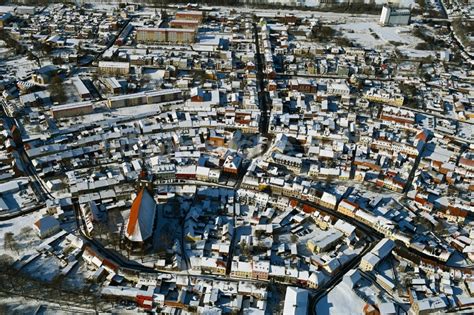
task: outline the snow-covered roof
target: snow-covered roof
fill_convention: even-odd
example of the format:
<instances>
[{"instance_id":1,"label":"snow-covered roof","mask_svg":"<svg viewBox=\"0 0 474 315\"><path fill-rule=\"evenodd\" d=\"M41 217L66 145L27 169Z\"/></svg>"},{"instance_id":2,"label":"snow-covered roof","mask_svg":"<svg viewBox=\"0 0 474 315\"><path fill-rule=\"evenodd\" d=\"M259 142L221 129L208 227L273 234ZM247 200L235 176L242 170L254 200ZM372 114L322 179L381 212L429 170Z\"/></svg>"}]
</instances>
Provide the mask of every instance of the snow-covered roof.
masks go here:
<instances>
[{"instance_id":1,"label":"snow-covered roof","mask_svg":"<svg viewBox=\"0 0 474 315\"><path fill-rule=\"evenodd\" d=\"M325 192L324 192L321 198L322 201L330 204L334 204L335 205L337 201L335 196L332 194Z\"/></svg>"},{"instance_id":2,"label":"snow-covered roof","mask_svg":"<svg viewBox=\"0 0 474 315\"><path fill-rule=\"evenodd\" d=\"M287 287L283 312L283 314L290 315L307 315L308 299L308 291L306 290L295 287Z\"/></svg>"},{"instance_id":3,"label":"snow-covered roof","mask_svg":"<svg viewBox=\"0 0 474 315\"><path fill-rule=\"evenodd\" d=\"M386 239L382 239L371 251L382 259L388 255L394 247L394 242L390 239L384 238Z\"/></svg>"}]
</instances>

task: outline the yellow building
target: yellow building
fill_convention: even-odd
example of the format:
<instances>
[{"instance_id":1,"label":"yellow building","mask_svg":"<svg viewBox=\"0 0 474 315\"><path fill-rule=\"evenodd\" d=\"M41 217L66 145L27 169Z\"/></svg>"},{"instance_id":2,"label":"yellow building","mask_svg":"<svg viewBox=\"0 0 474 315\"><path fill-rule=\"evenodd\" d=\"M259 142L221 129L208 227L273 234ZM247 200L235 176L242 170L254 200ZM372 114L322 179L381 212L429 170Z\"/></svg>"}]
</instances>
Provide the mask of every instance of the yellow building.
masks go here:
<instances>
[{"instance_id":1,"label":"yellow building","mask_svg":"<svg viewBox=\"0 0 474 315\"><path fill-rule=\"evenodd\" d=\"M179 20L175 19L175 20L170 21L170 26L173 28L183 28L196 29L200 26L199 25L200 22L196 20Z\"/></svg>"},{"instance_id":2,"label":"yellow building","mask_svg":"<svg viewBox=\"0 0 474 315\"><path fill-rule=\"evenodd\" d=\"M99 71L104 74L115 75L128 75L130 71L130 64L127 62L116 62L104 61L100 61L98 67L99 67Z\"/></svg>"},{"instance_id":3,"label":"yellow building","mask_svg":"<svg viewBox=\"0 0 474 315\"><path fill-rule=\"evenodd\" d=\"M139 42L149 43L150 42L166 42L166 29L154 28L138 28L136 31L136 40Z\"/></svg>"},{"instance_id":4,"label":"yellow building","mask_svg":"<svg viewBox=\"0 0 474 315\"><path fill-rule=\"evenodd\" d=\"M369 91L364 95L365 99L366 99L373 102L384 103L396 106L402 106L404 103L404 96L400 94L396 93L392 93L380 91L371 91L373 90Z\"/></svg>"},{"instance_id":5,"label":"yellow building","mask_svg":"<svg viewBox=\"0 0 474 315\"><path fill-rule=\"evenodd\" d=\"M175 18L179 20L192 20L201 22L203 19L203 12L201 11L180 11L176 13Z\"/></svg>"},{"instance_id":6,"label":"yellow building","mask_svg":"<svg viewBox=\"0 0 474 315\"><path fill-rule=\"evenodd\" d=\"M169 28L171 29L167 29L167 41L171 43L192 43L195 41L196 31L193 29L184 29L186 28L178 29L173 29Z\"/></svg>"},{"instance_id":7,"label":"yellow building","mask_svg":"<svg viewBox=\"0 0 474 315\"><path fill-rule=\"evenodd\" d=\"M250 279L252 276L252 262L234 261L233 263L232 261L232 265L231 274L230 272L231 277L235 277L239 278Z\"/></svg>"},{"instance_id":8,"label":"yellow building","mask_svg":"<svg viewBox=\"0 0 474 315\"><path fill-rule=\"evenodd\" d=\"M7 13L0 14L0 29L3 29L5 25L11 17L12 16L11 14L7 12Z\"/></svg>"},{"instance_id":9,"label":"yellow building","mask_svg":"<svg viewBox=\"0 0 474 315\"><path fill-rule=\"evenodd\" d=\"M354 212L358 209L358 205L348 200L345 199L340 202L337 211L345 215L353 218L355 216Z\"/></svg>"},{"instance_id":10,"label":"yellow building","mask_svg":"<svg viewBox=\"0 0 474 315\"><path fill-rule=\"evenodd\" d=\"M53 106L51 110L51 115L56 119L60 118L77 116L89 114L93 112L94 111L93 104L89 102L81 102L77 103L74 103L57 106Z\"/></svg>"},{"instance_id":11,"label":"yellow building","mask_svg":"<svg viewBox=\"0 0 474 315\"><path fill-rule=\"evenodd\" d=\"M138 42L149 43L166 43L164 42L173 43L192 43L195 41L196 31L195 29L187 28L138 28L136 32L136 39Z\"/></svg>"},{"instance_id":12,"label":"yellow building","mask_svg":"<svg viewBox=\"0 0 474 315\"><path fill-rule=\"evenodd\" d=\"M201 269L203 273L207 273L219 275L225 275L226 273L226 265L224 261L213 258L204 257L202 258L201 259Z\"/></svg>"}]
</instances>

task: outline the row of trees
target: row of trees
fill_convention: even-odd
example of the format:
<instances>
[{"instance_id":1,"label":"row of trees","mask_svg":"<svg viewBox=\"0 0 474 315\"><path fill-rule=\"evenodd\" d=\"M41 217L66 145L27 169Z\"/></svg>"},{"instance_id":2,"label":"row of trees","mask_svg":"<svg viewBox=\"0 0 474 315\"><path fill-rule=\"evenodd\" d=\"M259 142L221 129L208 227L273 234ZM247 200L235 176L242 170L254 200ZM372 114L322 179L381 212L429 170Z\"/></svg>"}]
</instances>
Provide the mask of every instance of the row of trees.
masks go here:
<instances>
[{"instance_id":1,"label":"row of trees","mask_svg":"<svg viewBox=\"0 0 474 315\"><path fill-rule=\"evenodd\" d=\"M101 309L100 301L100 297L92 292L86 287L82 289L73 289L65 283L64 279L60 277L49 283L40 281L29 276L19 271L12 267L13 259L7 255L2 255L0 258L0 292L9 296L20 296L28 298L71 306L82 307L97 310Z\"/></svg>"},{"instance_id":2,"label":"row of trees","mask_svg":"<svg viewBox=\"0 0 474 315\"><path fill-rule=\"evenodd\" d=\"M213 6L238 6L247 5L265 9L279 9L286 10L295 8L295 6L287 5L276 3L268 3L265 1L253 0L207 0L205 1L191 1L191 3L202 3ZM346 12L353 13L376 14L380 14L381 6L362 3L347 3L345 4L327 4L321 7L318 7L317 10L331 12ZM76 4L71 0L14 0L11 2L20 2L23 4L43 6L53 3ZM142 0L137 3L150 6L165 6L171 4L175 5L177 1L171 0ZM307 10L313 10L316 8L310 7L298 6L298 9ZM123 7L129 3L126 2L119 5ZM110 3L113 1L102 1L105 3ZM6 1L4 0L0 0L0 4ZM138 2L129 2L135 4Z\"/></svg>"},{"instance_id":3,"label":"row of trees","mask_svg":"<svg viewBox=\"0 0 474 315\"><path fill-rule=\"evenodd\" d=\"M22 228L19 232L20 232L17 238L14 233L15 232L5 232L4 235L4 242L3 246L5 251L9 250L16 253L18 256L20 253L20 247L21 249L20 243L24 240L32 235L33 231L33 230L30 226L26 226Z\"/></svg>"},{"instance_id":4,"label":"row of trees","mask_svg":"<svg viewBox=\"0 0 474 315\"><path fill-rule=\"evenodd\" d=\"M12 232L7 232L5 233L4 234L4 249L5 251L10 250L17 253L18 256L19 254L19 245L17 241L15 240L14 233Z\"/></svg>"},{"instance_id":5,"label":"row of trees","mask_svg":"<svg viewBox=\"0 0 474 315\"><path fill-rule=\"evenodd\" d=\"M469 36L474 33L474 21L465 19L457 18L451 24L454 32L464 46L474 48L474 41L470 40Z\"/></svg>"},{"instance_id":6,"label":"row of trees","mask_svg":"<svg viewBox=\"0 0 474 315\"><path fill-rule=\"evenodd\" d=\"M419 15L427 13L430 17L437 18L442 17L442 12L438 10L436 10L432 8L428 5L426 0L417 0L415 1L418 6L414 7L412 10L412 14L415 15Z\"/></svg>"},{"instance_id":7,"label":"row of trees","mask_svg":"<svg viewBox=\"0 0 474 315\"><path fill-rule=\"evenodd\" d=\"M3 40L9 48L14 49L16 54L18 55L22 55L26 53L27 51L25 47L21 45L13 38L12 38L8 32L4 30L0 30L0 40Z\"/></svg>"},{"instance_id":8,"label":"row of trees","mask_svg":"<svg viewBox=\"0 0 474 315\"><path fill-rule=\"evenodd\" d=\"M427 33L427 29L423 27L418 27L413 29L412 34L417 37L423 40L423 42L418 44L415 48L421 50L437 50L441 48L445 45L443 41L432 36Z\"/></svg>"},{"instance_id":9,"label":"row of trees","mask_svg":"<svg viewBox=\"0 0 474 315\"><path fill-rule=\"evenodd\" d=\"M169 5L169 4L176 5L177 2L172 0L143 0L136 2L132 2L134 1L121 3L118 5L122 8L129 4L140 4L150 6L155 6L159 7ZM230 6L235 6L239 5L239 1L237 0L207 0L202 2L198 1L192 1L189 3L199 3L211 5L218 5L223 6L221 5ZM108 1L103 1L107 4Z\"/></svg>"},{"instance_id":10,"label":"row of trees","mask_svg":"<svg viewBox=\"0 0 474 315\"><path fill-rule=\"evenodd\" d=\"M61 78L58 76L54 76L48 88L48 92L49 90L52 100L59 103L64 103L66 102L68 98Z\"/></svg>"},{"instance_id":11,"label":"row of trees","mask_svg":"<svg viewBox=\"0 0 474 315\"><path fill-rule=\"evenodd\" d=\"M336 34L336 31L332 28L331 27L319 24L319 25L315 26L312 28L310 38L316 41L323 42L323 43L328 42L332 40Z\"/></svg>"},{"instance_id":12,"label":"row of trees","mask_svg":"<svg viewBox=\"0 0 474 315\"><path fill-rule=\"evenodd\" d=\"M320 24L313 27L311 31L310 38L315 41L323 43L327 43L332 41L336 43L337 45L345 47L352 47L353 45L352 41L345 37L339 32L332 28L332 27Z\"/></svg>"}]
</instances>

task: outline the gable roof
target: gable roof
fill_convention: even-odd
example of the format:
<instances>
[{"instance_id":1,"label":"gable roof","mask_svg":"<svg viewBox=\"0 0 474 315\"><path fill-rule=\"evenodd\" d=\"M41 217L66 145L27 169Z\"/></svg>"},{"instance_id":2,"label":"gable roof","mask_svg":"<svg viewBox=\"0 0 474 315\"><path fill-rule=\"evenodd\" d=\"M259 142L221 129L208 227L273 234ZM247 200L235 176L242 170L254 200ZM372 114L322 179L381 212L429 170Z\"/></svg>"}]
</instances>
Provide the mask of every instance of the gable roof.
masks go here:
<instances>
[{"instance_id":1,"label":"gable roof","mask_svg":"<svg viewBox=\"0 0 474 315\"><path fill-rule=\"evenodd\" d=\"M59 221L54 218L55 217L49 216L45 216L35 222L34 224L41 233L49 230L50 229L55 228L57 225L59 228Z\"/></svg>"},{"instance_id":2,"label":"gable roof","mask_svg":"<svg viewBox=\"0 0 474 315\"><path fill-rule=\"evenodd\" d=\"M147 189L142 188L133 202L132 205L127 225L126 236L130 241L137 242L142 242L146 240L152 236L155 216L156 210L156 203L151 195Z\"/></svg>"}]
</instances>

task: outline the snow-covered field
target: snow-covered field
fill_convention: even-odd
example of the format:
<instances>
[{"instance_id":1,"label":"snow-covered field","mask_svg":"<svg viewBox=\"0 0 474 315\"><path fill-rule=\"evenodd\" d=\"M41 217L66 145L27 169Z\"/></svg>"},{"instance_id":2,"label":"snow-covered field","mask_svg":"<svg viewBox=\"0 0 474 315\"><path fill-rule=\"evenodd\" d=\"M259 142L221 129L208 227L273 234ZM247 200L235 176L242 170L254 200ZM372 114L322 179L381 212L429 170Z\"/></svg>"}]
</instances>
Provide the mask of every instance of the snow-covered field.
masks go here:
<instances>
[{"instance_id":1,"label":"snow-covered field","mask_svg":"<svg viewBox=\"0 0 474 315\"><path fill-rule=\"evenodd\" d=\"M347 23L334 26L335 29L341 32L349 39L353 40L364 47L371 48L375 48L387 45L391 41L400 43L405 46L412 47L421 42L421 40L411 34L411 26L384 27L380 26L376 21L365 21L363 22L359 22ZM372 33L376 34L378 37L372 35Z\"/></svg>"}]
</instances>

